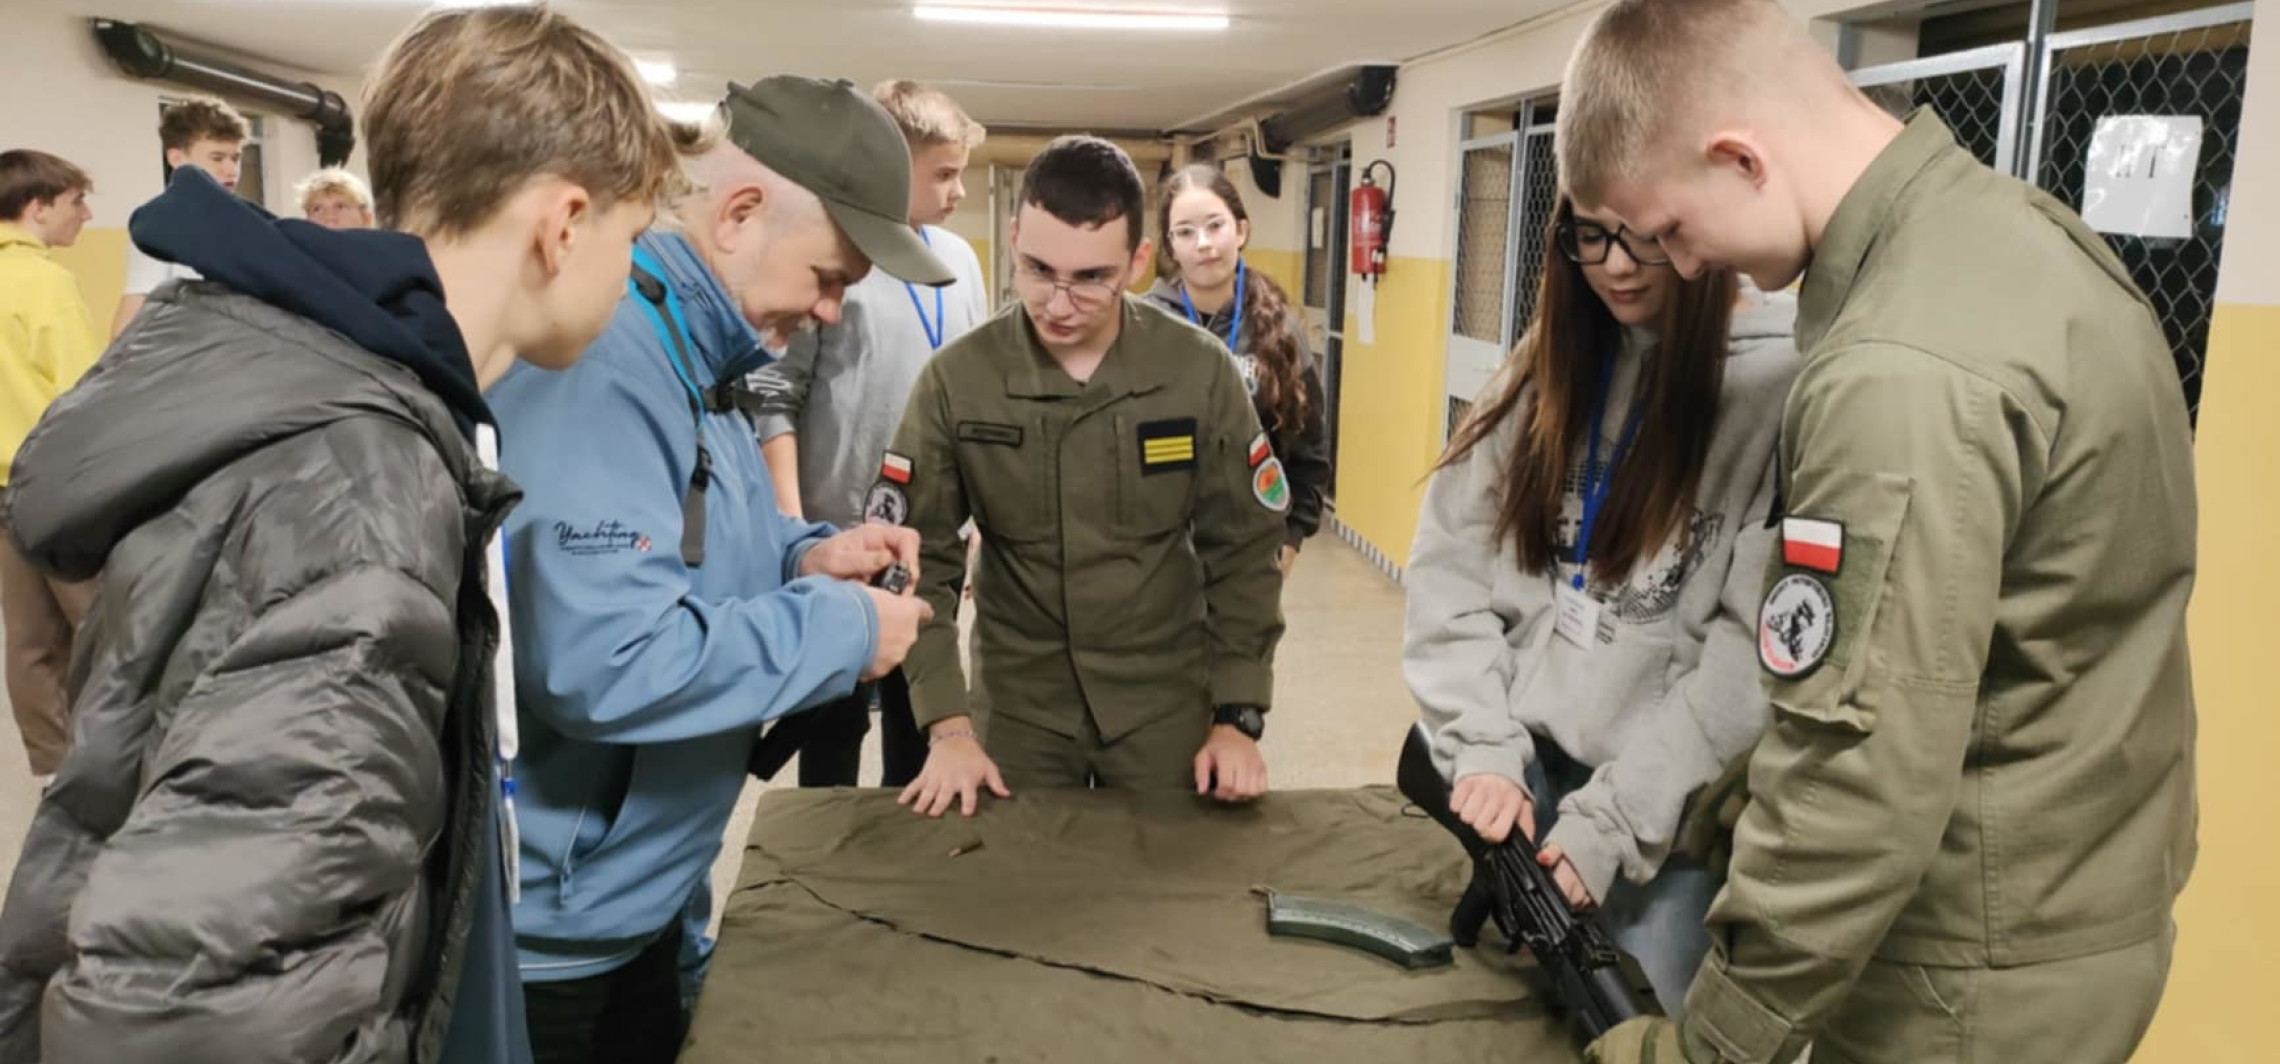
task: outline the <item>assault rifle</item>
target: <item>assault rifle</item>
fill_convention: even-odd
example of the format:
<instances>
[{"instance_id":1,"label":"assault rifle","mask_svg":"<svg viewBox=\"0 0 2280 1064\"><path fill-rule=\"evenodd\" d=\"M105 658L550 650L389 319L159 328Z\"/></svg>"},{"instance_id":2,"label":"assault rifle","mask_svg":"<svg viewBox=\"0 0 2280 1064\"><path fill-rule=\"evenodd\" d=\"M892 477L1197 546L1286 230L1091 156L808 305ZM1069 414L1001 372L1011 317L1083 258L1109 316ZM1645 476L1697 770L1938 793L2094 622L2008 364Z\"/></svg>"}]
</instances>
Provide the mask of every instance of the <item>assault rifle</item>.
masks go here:
<instances>
[{"instance_id":1,"label":"assault rifle","mask_svg":"<svg viewBox=\"0 0 2280 1064\"><path fill-rule=\"evenodd\" d=\"M1549 978L1557 1004L1564 1007L1586 1046L1624 1020L1659 1011L1650 994L1634 988L1611 939L1594 921L1575 912L1559 889L1551 871L1539 864L1537 848L1517 829L1504 843L1489 845L1451 810L1451 786L1433 764L1429 737L1421 725L1410 728L1396 773L1399 791L1461 841L1474 863L1473 877L1450 920L1450 935L1460 947L1475 947L1484 925L1492 919L1512 952L1527 946Z\"/></svg>"}]
</instances>

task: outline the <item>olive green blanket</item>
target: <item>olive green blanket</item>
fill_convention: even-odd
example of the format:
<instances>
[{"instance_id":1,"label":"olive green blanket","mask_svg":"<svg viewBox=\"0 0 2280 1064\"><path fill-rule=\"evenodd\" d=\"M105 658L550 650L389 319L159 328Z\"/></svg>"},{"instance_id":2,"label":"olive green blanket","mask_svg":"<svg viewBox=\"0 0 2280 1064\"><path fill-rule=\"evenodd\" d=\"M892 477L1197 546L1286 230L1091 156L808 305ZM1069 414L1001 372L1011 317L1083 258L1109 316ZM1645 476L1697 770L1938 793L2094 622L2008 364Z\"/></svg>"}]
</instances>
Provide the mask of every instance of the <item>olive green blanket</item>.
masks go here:
<instances>
[{"instance_id":1,"label":"olive green blanket","mask_svg":"<svg viewBox=\"0 0 2280 1064\"><path fill-rule=\"evenodd\" d=\"M1367 953L1310 940L1268 937L1263 890L1338 900L1440 929L1469 875L1460 847L1389 788L1279 793L1250 808L1222 808L1188 794L1043 790L988 804L976 818L916 818L884 791L773 791L762 797L685 1055L688 1064L1092 1061L1097 1062L1239 1061L1570 1062L1580 1059L1568 1031L1542 1002L1532 960L1493 948L1457 951L1454 966L1414 971Z\"/></svg>"}]
</instances>

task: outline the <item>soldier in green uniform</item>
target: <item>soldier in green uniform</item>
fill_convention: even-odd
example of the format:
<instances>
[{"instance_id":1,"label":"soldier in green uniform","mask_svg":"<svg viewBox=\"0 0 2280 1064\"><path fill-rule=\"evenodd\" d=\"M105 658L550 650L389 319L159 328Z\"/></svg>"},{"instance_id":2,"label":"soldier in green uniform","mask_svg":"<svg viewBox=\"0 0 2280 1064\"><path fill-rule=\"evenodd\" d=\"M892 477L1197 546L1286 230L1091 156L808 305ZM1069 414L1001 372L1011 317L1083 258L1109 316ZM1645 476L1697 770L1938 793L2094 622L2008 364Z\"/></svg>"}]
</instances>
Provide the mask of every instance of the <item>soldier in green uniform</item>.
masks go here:
<instances>
[{"instance_id":1,"label":"soldier in green uniform","mask_svg":"<svg viewBox=\"0 0 2280 1064\"><path fill-rule=\"evenodd\" d=\"M1600 1061L1789 1061L1810 1041L1813 1062L2124 1062L2149 1026L2168 975L2174 902L2195 859L2194 718L2184 616L2194 576L2196 507L2190 433L2172 355L2146 301L2100 236L2047 194L1981 166L1930 113L1896 121L1852 88L1834 61L1772 0L1617 0L1585 34L1562 88L1557 153L1577 203L1608 209L1686 272L1730 264L1771 291L1804 275L1796 340L1805 360L1783 417L1783 540L1767 580L1758 640L1774 721L1749 763L1727 886L1708 916L1714 949L1688 995L1684 1024L1651 1018L1617 1028L1593 1050Z\"/></svg>"},{"instance_id":2,"label":"soldier in green uniform","mask_svg":"<svg viewBox=\"0 0 2280 1064\"><path fill-rule=\"evenodd\" d=\"M1229 802L1264 794L1267 770L1256 745L1271 698L1272 655L1282 630L1278 557L1291 492L1234 365L1213 336L1124 293L1147 261L1141 176L1121 149L1094 137L1058 138L1027 168L1011 241L1020 304L942 349L921 374L866 508L867 519L908 524L922 535L920 595L937 611L905 661L915 719L930 735L926 766L901 797L917 811L938 817L955 803L971 816L983 787L1003 797L1022 787L1190 787ZM971 517L982 545L974 571L973 691L962 670L955 606L965 552L956 531Z\"/></svg>"}]
</instances>

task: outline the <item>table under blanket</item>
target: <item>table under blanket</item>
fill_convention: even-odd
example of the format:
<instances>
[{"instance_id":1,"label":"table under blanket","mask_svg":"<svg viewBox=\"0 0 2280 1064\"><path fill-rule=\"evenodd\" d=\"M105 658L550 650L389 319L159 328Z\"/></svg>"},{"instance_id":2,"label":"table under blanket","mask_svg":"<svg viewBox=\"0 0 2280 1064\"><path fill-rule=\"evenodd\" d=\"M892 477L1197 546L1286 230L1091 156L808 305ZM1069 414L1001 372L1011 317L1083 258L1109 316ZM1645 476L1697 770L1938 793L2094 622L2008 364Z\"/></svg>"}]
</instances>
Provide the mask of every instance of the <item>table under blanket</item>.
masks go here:
<instances>
[{"instance_id":1,"label":"table under blanket","mask_svg":"<svg viewBox=\"0 0 2280 1064\"><path fill-rule=\"evenodd\" d=\"M1389 788L1278 793L1253 806L1231 808L1175 792L1035 791L987 804L976 818L923 819L896 805L892 791L787 789L762 795L683 1062L690 1064L870 1064L1038 1061L1544 1062L1580 1060L1569 1032L1539 998L1533 960L1494 949L1458 950L1454 966L1414 971L1365 953L1314 941L1268 937L1262 890L1335 899L1440 929L1469 875L1461 848Z\"/></svg>"}]
</instances>

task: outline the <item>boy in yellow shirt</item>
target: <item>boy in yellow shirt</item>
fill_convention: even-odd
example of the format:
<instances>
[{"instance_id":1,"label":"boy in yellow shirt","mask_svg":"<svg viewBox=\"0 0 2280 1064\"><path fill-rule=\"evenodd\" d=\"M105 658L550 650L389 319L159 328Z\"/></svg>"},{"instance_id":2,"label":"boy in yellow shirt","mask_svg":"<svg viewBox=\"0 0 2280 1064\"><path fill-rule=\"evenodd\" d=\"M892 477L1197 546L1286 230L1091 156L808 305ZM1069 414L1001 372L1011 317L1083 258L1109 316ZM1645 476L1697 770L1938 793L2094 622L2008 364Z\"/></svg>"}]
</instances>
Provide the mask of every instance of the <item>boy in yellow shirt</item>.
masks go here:
<instances>
[{"instance_id":1,"label":"boy in yellow shirt","mask_svg":"<svg viewBox=\"0 0 2280 1064\"><path fill-rule=\"evenodd\" d=\"M102 350L73 274L47 254L47 248L71 246L92 214L85 203L93 183L81 169L66 160L36 150L0 151L0 491L5 491L16 451L47 408L92 365ZM67 745L65 680L73 631L89 600L89 586L53 583L22 559L11 536L0 534L0 623L6 631L5 664L7 690L35 777L53 774Z\"/></svg>"}]
</instances>

